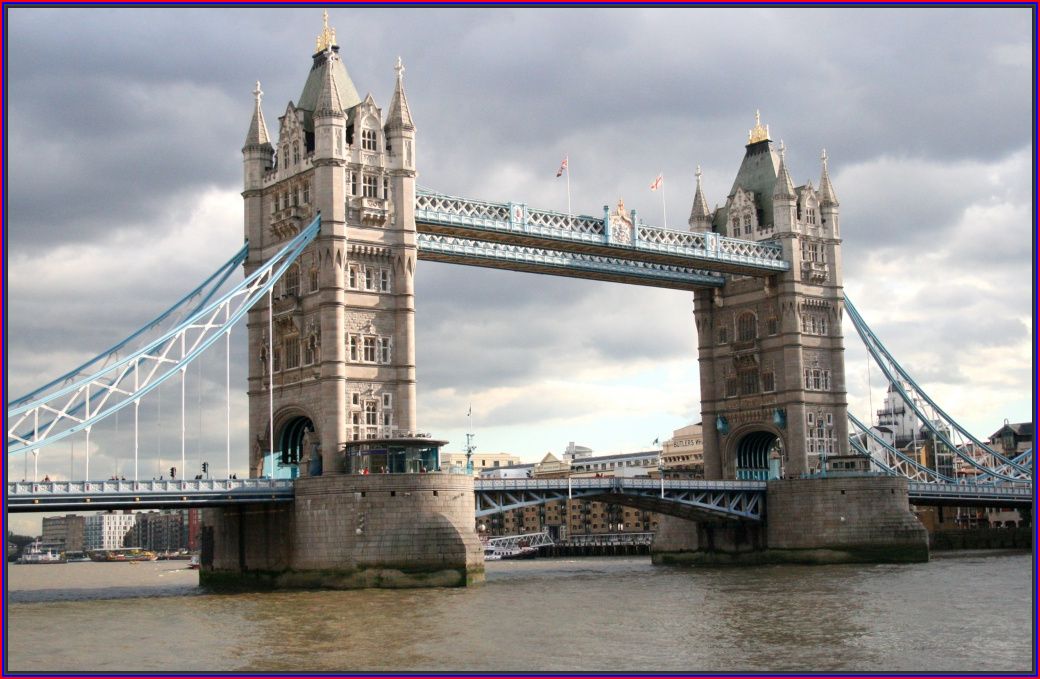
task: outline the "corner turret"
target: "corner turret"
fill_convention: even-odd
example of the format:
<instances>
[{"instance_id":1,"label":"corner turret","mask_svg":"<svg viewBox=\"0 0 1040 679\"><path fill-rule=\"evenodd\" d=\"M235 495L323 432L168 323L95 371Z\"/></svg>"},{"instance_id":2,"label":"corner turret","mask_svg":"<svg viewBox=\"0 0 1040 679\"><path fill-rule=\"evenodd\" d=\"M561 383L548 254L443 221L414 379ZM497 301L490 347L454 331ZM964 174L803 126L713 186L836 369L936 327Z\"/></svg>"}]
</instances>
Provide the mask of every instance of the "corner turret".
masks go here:
<instances>
[{"instance_id":1,"label":"corner turret","mask_svg":"<svg viewBox=\"0 0 1040 679\"><path fill-rule=\"evenodd\" d=\"M691 231L700 232L704 232L711 231L712 225L712 217L703 193L701 178L702 176L701 168L698 164L695 175L696 177L696 188L695 195L688 223Z\"/></svg>"}]
</instances>

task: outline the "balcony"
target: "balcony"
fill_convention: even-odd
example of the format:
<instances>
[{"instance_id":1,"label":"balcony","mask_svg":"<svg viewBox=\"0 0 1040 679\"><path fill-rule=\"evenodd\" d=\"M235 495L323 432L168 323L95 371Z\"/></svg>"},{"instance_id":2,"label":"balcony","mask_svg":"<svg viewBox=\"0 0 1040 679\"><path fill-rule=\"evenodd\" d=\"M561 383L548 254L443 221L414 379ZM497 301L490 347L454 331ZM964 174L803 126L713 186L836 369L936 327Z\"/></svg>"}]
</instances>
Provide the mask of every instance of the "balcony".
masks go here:
<instances>
[{"instance_id":1,"label":"balcony","mask_svg":"<svg viewBox=\"0 0 1040 679\"><path fill-rule=\"evenodd\" d=\"M822 262L818 262L802 261L802 269L803 279L815 283L821 283L826 281L828 277L827 265Z\"/></svg>"},{"instance_id":2,"label":"balcony","mask_svg":"<svg viewBox=\"0 0 1040 679\"><path fill-rule=\"evenodd\" d=\"M288 238L294 236L299 233L302 223L311 217L311 209L309 206L297 205L293 205L284 208L273 213L271 219L271 228L274 235L279 238Z\"/></svg>"},{"instance_id":3,"label":"balcony","mask_svg":"<svg viewBox=\"0 0 1040 679\"><path fill-rule=\"evenodd\" d=\"M359 198L359 215L362 223L373 226L386 226L389 218L388 201L384 199L368 197Z\"/></svg>"}]
</instances>

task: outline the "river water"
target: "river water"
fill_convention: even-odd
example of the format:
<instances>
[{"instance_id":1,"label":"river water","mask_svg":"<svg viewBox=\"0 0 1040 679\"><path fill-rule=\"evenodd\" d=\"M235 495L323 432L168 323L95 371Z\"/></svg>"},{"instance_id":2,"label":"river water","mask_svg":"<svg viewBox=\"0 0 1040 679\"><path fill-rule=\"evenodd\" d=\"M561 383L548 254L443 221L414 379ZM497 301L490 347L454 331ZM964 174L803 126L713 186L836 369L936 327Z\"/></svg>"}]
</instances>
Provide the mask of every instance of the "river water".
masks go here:
<instances>
[{"instance_id":1,"label":"river water","mask_svg":"<svg viewBox=\"0 0 1040 679\"><path fill-rule=\"evenodd\" d=\"M721 568L652 566L648 557L538 559L488 563L485 585L467 589L299 591L219 595L202 592L186 562L86 563L41 566L13 565L7 569L8 671L253 672L442 671L741 672L790 671L901 671L964 672L1029 671L1032 663L1032 557L1026 553L940 553L929 564Z\"/></svg>"}]
</instances>

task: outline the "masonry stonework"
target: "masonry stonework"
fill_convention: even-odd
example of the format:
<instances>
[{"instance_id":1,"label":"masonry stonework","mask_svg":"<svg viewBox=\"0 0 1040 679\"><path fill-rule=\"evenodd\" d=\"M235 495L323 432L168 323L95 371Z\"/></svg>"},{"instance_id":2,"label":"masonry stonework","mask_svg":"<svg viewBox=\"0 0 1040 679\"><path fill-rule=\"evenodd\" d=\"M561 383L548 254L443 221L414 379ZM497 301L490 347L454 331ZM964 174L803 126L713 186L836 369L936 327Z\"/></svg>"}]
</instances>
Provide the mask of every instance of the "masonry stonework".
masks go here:
<instances>
[{"instance_id":1,"label":"masonry stonework","mask_svg":"<svg viewBox=\"0 0 1040 679\"><path fill-rule=\"evenodd\" d=\"M483 549L474 531L473 479L464 475L434 474L382 474L309 477L297 480L295 501L290 505L263 505L207 510L204 517L201 585L217 588L252 587L351 589L369 587L395 588L474 585L484 580Z\"/></svg>"}]
</instances>

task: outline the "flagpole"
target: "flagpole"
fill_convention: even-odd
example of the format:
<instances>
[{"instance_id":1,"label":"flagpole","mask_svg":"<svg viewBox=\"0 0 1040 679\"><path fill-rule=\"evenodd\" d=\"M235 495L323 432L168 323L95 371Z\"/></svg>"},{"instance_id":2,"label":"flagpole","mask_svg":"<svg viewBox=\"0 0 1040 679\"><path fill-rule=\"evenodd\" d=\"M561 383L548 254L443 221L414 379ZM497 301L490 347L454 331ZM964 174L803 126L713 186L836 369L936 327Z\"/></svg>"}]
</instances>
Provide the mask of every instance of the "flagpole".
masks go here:
<instances>
[{"instance_id":1,"label":"flagpole","mask_svg":"<svg viewBox=\"0 0 1040 679\"><path fill-rule=\"evenodd\" d=\"M664 228L667 229L667 216L665 198L665 186L663 180L663 171L660 175L662 178L661 188L662 202L663 216L664 224Z\"/></svg>"},{"instance_id":2,"label":"flagpole","mask_svg":"<svg viewBox=\"0 0 1040 679\"><path fill-rule=\"evenodd\" d=\"M567 175L567 189L568 211L568 215L572 215L571 204L570 175L569 156L565 156L567 163L566 171Z\"/></svg>"}]
</instances>

